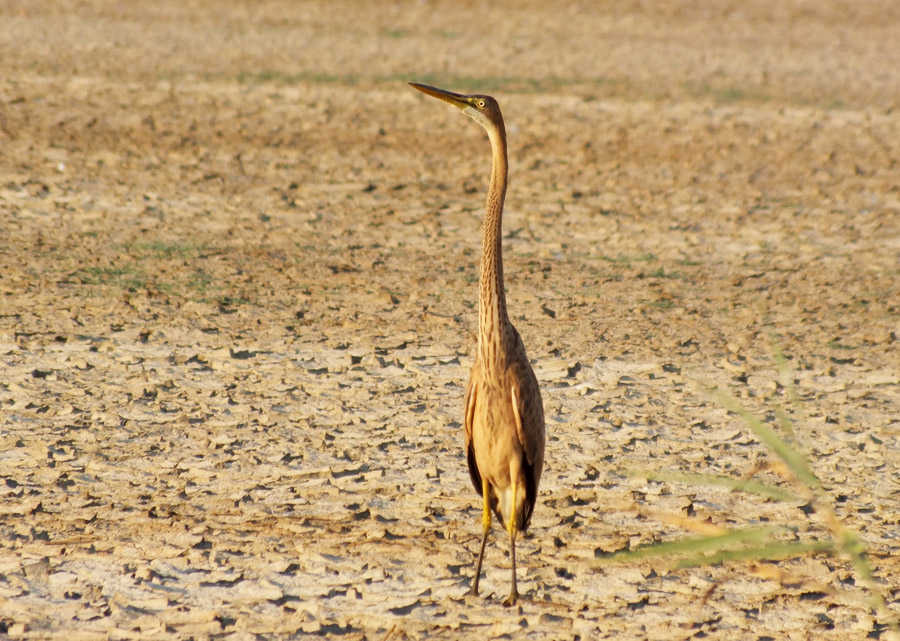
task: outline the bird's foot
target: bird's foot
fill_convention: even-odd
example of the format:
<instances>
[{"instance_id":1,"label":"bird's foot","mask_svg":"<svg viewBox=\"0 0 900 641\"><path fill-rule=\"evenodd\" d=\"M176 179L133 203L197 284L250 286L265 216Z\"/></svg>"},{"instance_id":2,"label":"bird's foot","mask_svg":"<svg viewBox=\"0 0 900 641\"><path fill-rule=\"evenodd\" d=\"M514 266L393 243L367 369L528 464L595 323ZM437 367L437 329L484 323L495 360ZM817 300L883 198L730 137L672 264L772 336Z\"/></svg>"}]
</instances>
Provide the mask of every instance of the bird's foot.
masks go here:
<instances>
[{"instance_id":1,"label":"bird's foot","mask_svg":"<svg viewBox=\"0 0 900 641\"><path fill-rule=\"evenodd\" d=\"M466 596L477 597L479 594L479 588L477 580L473 585L470 590L466 592Z\"/></svg>"},{"instance_id":2,"label":"bird's foot","mask_svg":"<svg viewBox=\"0 0 900 641\"><path fill-rule=\"evenodd\" d=\"M508 596L501 604L506 607L510 607L516 605L519 596L517 591L514 587Z\"/></svg>"}]
</instances>

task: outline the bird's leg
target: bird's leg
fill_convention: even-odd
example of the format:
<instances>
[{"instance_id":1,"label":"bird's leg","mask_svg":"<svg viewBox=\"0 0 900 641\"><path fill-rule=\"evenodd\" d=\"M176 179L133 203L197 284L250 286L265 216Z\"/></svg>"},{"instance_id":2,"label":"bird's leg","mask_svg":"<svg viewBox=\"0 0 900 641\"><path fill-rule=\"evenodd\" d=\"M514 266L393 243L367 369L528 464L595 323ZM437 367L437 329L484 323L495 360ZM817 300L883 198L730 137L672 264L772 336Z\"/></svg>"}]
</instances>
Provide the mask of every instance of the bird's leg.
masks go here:
<instances>
[{"instance_id":1,"label":"bird's leg","mask_svg":"<svg viewBox=\"0 0 900 641\"><path fill-rule=\"evenodd\" d=\"M509 520L507 527L509 533L510 541L511 569L512 567L510 594L503 603L504 606L512 606L516 604L518 597L516 574L516 566L515 545L517 532L516 513L515 509L516 501L517 483L513 480L512 489L512 507Z\"/></svg>"},{"instance_id":2,"label":"bird's leg","mask_svg":"<svg viewBox=\"0 0 900 641\"><path fill-rule=\"evenodd\" d=\"M482 521L483 527L483 534L480 547L480 551L477 560L473 585L470 594L474 596L478 595L479 587L478 589L486 543L490 530L492 518L490 508L489 489L489 485L486 479L482 479L483 510L483 517Z\"/></svg>"},{"instance_id":3,"label":"bird's leg","mask_svg":"<svg viewBox=\"0 0 900 641\"><path fill-rule=\"evenodd\" d=\"M481 572L483 557L489 532L489 527L484 529L484 530L481 542L479 555L478 555L474 579L470 594L474 596L477 596L479 592L479 581Z\"/></svg>"}]
</instances>

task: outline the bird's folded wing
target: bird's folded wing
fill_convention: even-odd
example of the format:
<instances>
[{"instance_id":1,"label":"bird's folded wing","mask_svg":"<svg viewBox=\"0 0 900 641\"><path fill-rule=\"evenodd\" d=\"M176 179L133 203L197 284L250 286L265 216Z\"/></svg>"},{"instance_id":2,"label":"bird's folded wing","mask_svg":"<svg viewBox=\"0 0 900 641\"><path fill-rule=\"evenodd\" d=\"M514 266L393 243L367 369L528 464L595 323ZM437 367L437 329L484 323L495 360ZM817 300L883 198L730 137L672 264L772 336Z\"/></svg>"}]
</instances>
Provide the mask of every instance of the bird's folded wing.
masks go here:
<instances>
[{"instance_id":1,"label":"bird's folded wing","mask_svg":"<svg viewBox=\"0 0 900 641\"><path fill-rule=\"evenodd\" d=\"M545 432L543 409L539 391L535 382L535 390L525 390L518 380L513 380L511 387L511 401L515 417L518 440L524 449L528 463L534 466L539 460L542 464Z\"/></svg>"},{"instance_id":2,"label":"bird's folded wing","mask_svg":"<svg viewBox=\"0 0 900 641\"><path fill-rule=\"evenodd\" d=\"M475 454L473 442L474 418L478 392L478 386L474 379L469 382L466 393L466 398L464 422L465 445L465 449L470 476L473 486L479 495L483 495L483 489L481 473L478 469Z\"/></svg>"},{"instance_id":3,"label":"bird's folded wing","mask_svg":"<svg viewBox=\"0 0 900 641\"><path fill-rule=\"evenodd\" d=\"M477 392L477 384L474 380L470 380L466 391L464 423L465 441L465 449L468 451L471 446L473 438L474 412L475 412Z\"/></svg>"}]
</instances>

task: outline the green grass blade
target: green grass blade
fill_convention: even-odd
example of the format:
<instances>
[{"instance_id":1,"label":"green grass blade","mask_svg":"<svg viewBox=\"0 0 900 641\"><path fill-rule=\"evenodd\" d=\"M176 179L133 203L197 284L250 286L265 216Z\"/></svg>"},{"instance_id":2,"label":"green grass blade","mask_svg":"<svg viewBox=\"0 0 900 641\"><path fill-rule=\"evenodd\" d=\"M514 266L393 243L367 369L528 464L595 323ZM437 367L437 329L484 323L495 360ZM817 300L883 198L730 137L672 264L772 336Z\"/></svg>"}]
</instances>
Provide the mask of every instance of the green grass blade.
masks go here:
<instances>
[{"instance_id":1,"label":"green grass blade","mask_svg":"<svg viewBox=\"0 0 900 641\"><path fill-rule=\"evenodd\" d=\"M832 540L824 541L778 543L774 542L758 547L752 547L735 550L721 550L709 555L699 555L681 560L674 566L678 569L714 565L731 561L764 560L773 560L797 557L820 552L834 552L835 545Z\"/></svg>"},{"instance_id":2,"label":"green grass blade","mask_svg":"<svg viewBox=\"0 0 900 641\"><path fill-rule=\"evenodd\" d=\"M796 405L799 401L799 397L795 388L792 375L777 335L770 333L770 340L776 364L776 369L782 386L785 392L788 402ZM775 409L776 415L782 430L789 440L795 443L799 442L791 419L784 407L778 405Z\"/></svg>"},{"instance_id":3,"label":"green grass blade","mask_svg":"<svg viewBox=\"0 0 900 641\"><path fill-rule=\"evenodd\" d=\"M805 499L790 491L755 480L748 480L711 475L697 474L684 474L660 472L639 473L649 480L674 482L695 485L722 487L758 495L784 502L805 502Z\"/></svg>"},{"instance_id":4,"label":"green grass blade","mask_svg":"<svg viewBox=\"0 0 900 641\"><path fill-rule=\"evenodd\" d=\"M602 563L619 563L648 558L660 558L686 554L698 554L711 551L717 551L724 547L769 541L778 533L788 531L788 528L770 526L733 530L720 536L699 537L669 542L642 545L633 549L615 552L600 559Z\"/></svg>"},{"instance_id":5,"label":"green grass blade","mask_svg":"<svg viewBox=\"0 0 900 641\"><path fill-rule=\"evenodd\" d=\"M771 343L776 363L776 369L789 402L796 403L800 400L795 386L793 377L782 348L781 343L777 336L774 332L770 334Z\"/></svg>"},{"instance_id":6,"label":"green grass blade","mask_svg":"<svg viewBox=\"0 0 900 641\"><path fill-rule=\"evenodd\" d=\"M714 399L727 410L738 415L770 449L780 457L799 480L812 489L818 491L822 488L819 481L809 467L805 457L777 435L772 429L741 405L739 401L729 394L718 389L712 389L711 394Z\"/></svg>"},{"instance_id":7,"label":"green grass blade","mask_svg":"<svg viewBox=\"0 0 900 641\"><path fill-rule=\"evenodd\" d=\"M789 440L796 443L797 441L792 422L790 417L784 407L777 405L774 410L778 423L782 430Z\"/></svg>"}]
</instances>

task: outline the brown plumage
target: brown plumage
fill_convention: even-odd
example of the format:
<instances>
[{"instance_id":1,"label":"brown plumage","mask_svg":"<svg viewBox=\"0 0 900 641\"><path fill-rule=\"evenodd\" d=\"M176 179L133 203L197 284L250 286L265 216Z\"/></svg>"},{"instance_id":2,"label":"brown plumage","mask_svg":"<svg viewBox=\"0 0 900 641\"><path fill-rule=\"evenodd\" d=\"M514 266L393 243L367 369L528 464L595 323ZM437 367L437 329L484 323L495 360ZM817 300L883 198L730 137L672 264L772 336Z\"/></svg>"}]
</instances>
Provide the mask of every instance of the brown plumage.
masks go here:
<instances>
[{"instance_id":1,"label":"brown plumage","mask_svg":"<svg viewBox=\"0 0 900 641\"><path fill-rule=\"evenodd\" d=\"M502 215L507 185L507 153L505 128L499 105L491 96L457 94L425 85L410 83L418 90L456 106L486 129L492 146L493 160L484 221L479 303L478 346L466 393L465 412L465 446L471 479L483 502L483 533L471 593L477 595L482 563L493 512L505 525L509 535L512 571L511 590L504 604L513 605L517 599L515 543L517 533L527 528L534 510L544 457L545 429L540 390L520 337L508 318L503 279L502 246Z\"/></svg>"}]
</instances>

